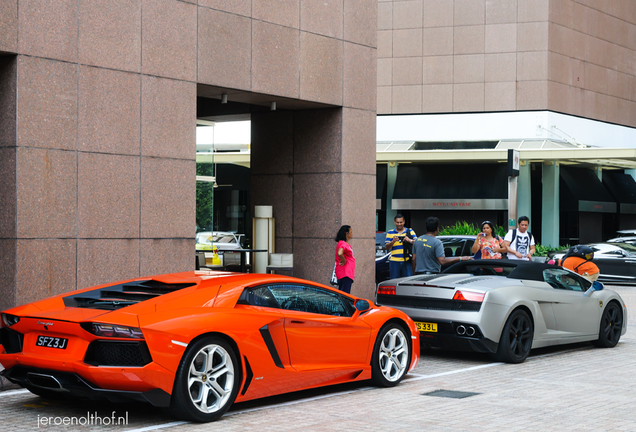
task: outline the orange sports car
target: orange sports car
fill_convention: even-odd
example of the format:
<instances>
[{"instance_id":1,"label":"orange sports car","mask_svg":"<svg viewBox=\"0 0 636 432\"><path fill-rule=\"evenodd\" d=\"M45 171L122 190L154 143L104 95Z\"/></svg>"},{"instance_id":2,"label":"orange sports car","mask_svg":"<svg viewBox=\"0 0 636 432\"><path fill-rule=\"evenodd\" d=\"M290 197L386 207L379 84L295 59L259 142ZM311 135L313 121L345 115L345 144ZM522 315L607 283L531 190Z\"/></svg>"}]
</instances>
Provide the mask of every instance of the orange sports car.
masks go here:
<instances>
[{"instance_id":1,"label":"orange sports car","mask_svg":"<svg viewBox=\"0 0 636 432\"><path fill-rule=\"evenodd\" d=\"M3 376L43 397L68 396L115 401L140 400L161 407L170 407L174 415L188 420L202 422L216 420L226 412L232 403L326 385L371 379L379 386L395 386L417 364L419 357L419 333L411 318L396 309L375 306L370 302L316 283L286 276L198 271L141 278L74 291L4 311L0 323L0 362L4 367Z\"/></svg>"}]
</instances>

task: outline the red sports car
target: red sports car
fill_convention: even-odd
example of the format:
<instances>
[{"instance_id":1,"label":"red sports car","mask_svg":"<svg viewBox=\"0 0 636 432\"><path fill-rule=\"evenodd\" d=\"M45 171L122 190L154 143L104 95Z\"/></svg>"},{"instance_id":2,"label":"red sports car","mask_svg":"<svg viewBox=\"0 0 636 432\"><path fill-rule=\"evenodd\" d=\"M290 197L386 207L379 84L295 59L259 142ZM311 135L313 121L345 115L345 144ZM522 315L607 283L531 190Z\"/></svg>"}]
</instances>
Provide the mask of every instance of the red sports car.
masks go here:
<instances>
[{"instance_id":1,"label":"red sports car","mask_svg":"<svg viewBox=\"0 0 636 432\"><path fill-rule=\"evenodd\" d=\"M222 416L232 403L326 385L371 379L379 386L394 386L417 364L419 357L419 331L407 315L395 309L375 306L370 302L313 282L278 275L248 274L196 271L141 278L74 291L5 311L0 316L0 362L4 367L3 376L43 397L79 397L114 401L139 400L161 407L170 407L174 415L192 421L213 421Z\"/></svg>"}]
</instances>

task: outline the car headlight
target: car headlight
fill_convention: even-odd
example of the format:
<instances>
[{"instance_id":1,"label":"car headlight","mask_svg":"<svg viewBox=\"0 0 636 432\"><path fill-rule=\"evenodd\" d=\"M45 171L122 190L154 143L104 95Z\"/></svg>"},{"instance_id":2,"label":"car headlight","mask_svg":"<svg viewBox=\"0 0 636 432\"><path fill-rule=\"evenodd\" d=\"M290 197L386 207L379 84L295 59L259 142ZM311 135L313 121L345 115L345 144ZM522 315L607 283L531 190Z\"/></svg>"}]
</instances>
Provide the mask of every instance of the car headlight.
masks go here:
<instances>
[{"instance_id":1,"label":"car headlight","mask_svg":"<svg viewBox=\"0 0 636 432\"><path fill-rule=\"evenodd\" d=\"M20 317L14 315L3 313L1 314L0 314L2 318L2 322L6 327L10 327L14 325L20 321Z\"/></svg>"},{"instance_id":2,"label":"car headlight","mask_svg":"<svg viewBox=\"0 0 636 432\"><path fill-rule=\"evenodd\" d=\"M100 323L82 323L81 327L90 333L102 337L123 338L140 339L145 339L140 328Z\"/></svg>"}]
</instances>

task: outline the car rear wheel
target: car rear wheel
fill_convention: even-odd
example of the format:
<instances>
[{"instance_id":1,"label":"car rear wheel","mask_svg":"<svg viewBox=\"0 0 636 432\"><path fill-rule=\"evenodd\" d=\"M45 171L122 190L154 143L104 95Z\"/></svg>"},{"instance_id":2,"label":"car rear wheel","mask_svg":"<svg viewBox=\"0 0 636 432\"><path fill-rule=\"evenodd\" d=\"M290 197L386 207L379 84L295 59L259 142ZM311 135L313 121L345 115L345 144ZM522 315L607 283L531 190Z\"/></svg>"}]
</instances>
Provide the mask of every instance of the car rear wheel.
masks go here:
<instances>
[{"instance_id":1,"label":"car rear wheel","mask_svg":"<svg viewBox=\"0 0 636 432\"><path fill-rule=\"evenodd\" d=\"M593 342L596 346L606 348L615 347L619 341L621 335L623 323L623 314L620 305L613 301L612 300L606 307L602 315L599 332L599 339Z\"/></svg>"},{"instance_id":2,"label":"car rear wheel","mask_svg":"<svg viewBox=\"0 0 636 432\"><path fill-rule=\"evenodd\" d=\"M509 317L505 324L499 344L496 356L497 360L510 363L522 363L528 356L532 347L533 335L533 324L527 312L521 309L516 309Z\"/></svg>"},{"instance_id":3,"label":"car rear wheel","mask_svg":"<svg viewBox=\"0 0 636 432\"><path fill-rule=\"evenodd\" d=\"M188 420L198 422L207 422L217 420L226 412L235 400L240 383L240 366L233 348L224 339L217 337L205 337L188 348L182 360L176 375L171 402L171 409L176 416Z\"/></svg>"},{"instance_id":4,"label":"car rear wheel","mask_svg":"<svg viewBox=\"0 0 636 432\"><path fill-rule=\"evenodd\" d=\"M410 362L411 353L410 342L403 327L395 323L389 323L382 328L379 333L375 344L372 359L372 379L376 385L384 387L389 387L397 385L407 373Z\"/></svg>"}]
</instances>

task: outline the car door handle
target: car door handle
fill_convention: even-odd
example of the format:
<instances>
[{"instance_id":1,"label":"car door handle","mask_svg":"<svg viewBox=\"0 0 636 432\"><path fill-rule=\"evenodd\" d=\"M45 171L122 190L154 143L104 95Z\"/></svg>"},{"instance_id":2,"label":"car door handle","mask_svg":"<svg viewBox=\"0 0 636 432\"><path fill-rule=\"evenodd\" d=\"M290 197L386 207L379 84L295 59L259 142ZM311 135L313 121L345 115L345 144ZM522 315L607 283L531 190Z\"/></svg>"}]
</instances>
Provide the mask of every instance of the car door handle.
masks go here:
<instances>
[{"instance_id":1,"label":"car door handle","mask_svg":"<svg viewBox=\"0 0 636 432\"><path fill-rule=\"evenodd\" d=\"M304 324L304 321L292 320L291 323L302 324Z\"/></svg>"}]
</instances>

